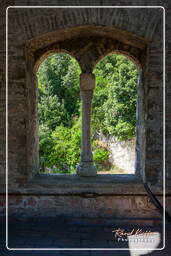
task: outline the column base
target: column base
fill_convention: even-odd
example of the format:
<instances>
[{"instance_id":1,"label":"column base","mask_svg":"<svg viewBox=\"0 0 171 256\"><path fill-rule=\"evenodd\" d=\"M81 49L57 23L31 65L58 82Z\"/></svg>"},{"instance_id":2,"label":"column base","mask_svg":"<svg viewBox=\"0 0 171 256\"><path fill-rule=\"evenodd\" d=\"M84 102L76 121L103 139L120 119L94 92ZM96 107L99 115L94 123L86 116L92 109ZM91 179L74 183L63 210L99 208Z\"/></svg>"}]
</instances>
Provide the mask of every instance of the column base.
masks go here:
<instances>
[{"instance_id":1,"label":"column base","mask_svg":"<svg viewBox=\"0 0 171 256\"><path fill-rule=\"evenodd\" d=\"M80 162L80 163L77 167L77 174L80 176L87 176L91 177L92 175L92 177L97 175L97 169L93 164L93 162Z\"/></svg>"}]
</instances>

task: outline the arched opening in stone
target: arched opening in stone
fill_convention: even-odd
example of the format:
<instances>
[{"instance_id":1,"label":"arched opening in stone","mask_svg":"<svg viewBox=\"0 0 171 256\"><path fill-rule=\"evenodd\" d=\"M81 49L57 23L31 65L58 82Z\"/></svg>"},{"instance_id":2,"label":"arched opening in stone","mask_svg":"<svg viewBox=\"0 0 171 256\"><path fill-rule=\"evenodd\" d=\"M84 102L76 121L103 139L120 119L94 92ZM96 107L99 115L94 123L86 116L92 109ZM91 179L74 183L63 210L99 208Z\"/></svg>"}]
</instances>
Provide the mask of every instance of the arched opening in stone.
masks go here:
<instances>
[{"instance_id":1,"label":"arched opening in stone","mask_svg":"<svg viewBox=\"0 0 171 256\"><path fill-rule=\"evenodd\" d=\"M95 75L92 73L95 66L102 58L112 53L124 54L130 57L136 64L142 68L142 81L140 80L138 91L138 105L139 103L138 112L138 132L136 147L136 154L138 166L136 169L136 173L143 176L145 172L145 126L144 122L145 118L145 109L144 92L145 88L143 84L146 51L146 41L140 40L139 38L129 35L132 39L131 41L121 31L116 33L115 29L111 31L109 28L105 27L102 36L102 27L84 26L63 30L55 31L52 33L48 33L30 40L27 45L27 60L28 68L27 79L28 97L27 97L29 113L29 120L27 128L27 168L30 178L33 177L39 168L38 157L38 152L37 119L38 121L37 112L36 92L37 84L35 75L41 63L49 56L54 54L63 52L72 56L77 60L81 68L80 83L80 89L82 109L82 123L79 130L81 131L82 136L81 140L82 142L80 147L76 147L81 151L80 163L78 157L77 162L80 165L76 168L77 164L75 166L74 173L77 168L77 174L81 176L96 176L97 172L96 167L98 165L99 157L99 153L97 149L92 155L91 116L93 92L95 87ZM94 146L98 149L98 144ZM120 36L114 36L119 34Z\"/></svg>"},{"instance_id":2,"label":"arched opening in stone","mask_svg":"<svg viewBox=\"0 0 171 256\"><path fill-rule=\"evenodd\" d=\"M99 174L134 174L136 171L137 160L136 151L137 138L136 133L136 124L139 118L137 108L137 101L139 92L138 85L138 80L140 73L140 68L135 61L123 54L117 53L112 53L101 58L96 64L93 72L96 77L96 87L94 93L92 110L93 108L92 116L93 140L92 142L94 154L98 157L99 164L97 165Z\"/></svg>"},{"instance_id":3,"label":"arched opening in stone","mask_svg":"<svg viewBox=\"0 0 171 256\"><path fill-rule=\"evenodd\" d=\"M38 118L39 122L38 126L39 148L39 173L74 173L76 166L80 158L81 130L80 103L81 105L79 83L79 78L81 71L79 64L71 55L64 53L57 53L41 59L43 60L39 65L36 72L38 88Z\"/></svg>"}]
</instances>

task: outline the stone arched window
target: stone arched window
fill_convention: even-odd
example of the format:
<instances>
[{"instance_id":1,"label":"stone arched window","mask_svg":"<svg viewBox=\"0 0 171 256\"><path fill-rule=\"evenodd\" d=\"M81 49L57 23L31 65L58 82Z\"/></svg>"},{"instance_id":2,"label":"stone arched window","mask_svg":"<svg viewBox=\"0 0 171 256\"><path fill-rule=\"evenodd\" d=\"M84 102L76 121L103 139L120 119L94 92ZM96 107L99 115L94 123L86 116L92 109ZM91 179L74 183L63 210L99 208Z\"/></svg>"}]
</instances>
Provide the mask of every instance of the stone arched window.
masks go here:
<instances>
[{"instance_id":1,"label":"stone arched window","mask_svg":"<svg viewBox=\"0 0 171 256\"><path fill-rule=\"evenodd\" d=\"M38 134L39 138L39 170L36 172L43 173L74 173L76 164L78 163L80 151L80 138L81 130L75 127L80 126L81 119L80 114L80 100L79 79L81 71L79 64L76 59L69 54L60 51L56 53L51 54L45 59L38 65L36 64L36 72L38 88L38 113L39 125L38 123L39 130Z\"/></svg>"},{"instance_id":2,"label":"stone arched window","mask_svg":"<svg viewBox=\"0 0 171 256\"><path fill-rule=\"evenodd\" d=\"M80 76L80 88L82 103L82 136L81 157L81 161L77 169L77 173L82 176L96 176L97 171L93 163L91 144L91 108L93 93L95 86L95 75L93 74L93 70L97 62L105 56L112 53L121 53L126 55L139 65L143 70L144 64L144 58L146 46L146 42L132 35L132 40L128 39L124 32L124 34L120 33L120 38L115 38L115 33L111 33L111 29L98 27L94 31L94 27L83 27L73 28L65 30L61 30L38 37L31 40L27 43L27 67L28 103L30 116L27 130L28 134L28 143L27 147L28 153L28 170L30 177L34 174L38 168L38 144L36 126L37 128L36 97L36 84L35 71L40 63L48 56L57 52L63 52L68 53L77 60L81 68L82 72ZM143 121L144 117L143 88L139 81L138 111L140 111L137 127L138 127L137 141L137 174L143 173L144 164L143 160L144 152L144 132ZM103 30L103 35L101 34Z\"/></svg>"},{"instance_id":3,"label":"stone arched window","mask_svg":"<svg viewBox=\"0 0 171 256\"><path fill-rule=\"evenodd\" d=\"M136 123L138 124L141 114L137 107L140 100L140 92L139 79L140 81L142 67L140 62L123 51L118 52L116 51L101 57L96 64L93 72L96 76L97 80L94 96L94 100L95 106L95 115L101 125L98 125L100 132L98 136L111 152L110 162L118 167L118 171L121 173L138 173L138 164L137 160L138 148L138 139L136 135L138 133L138 129L136 129ZM99 103L96 103L98 98Z\"/></svg>"}]
</instances>

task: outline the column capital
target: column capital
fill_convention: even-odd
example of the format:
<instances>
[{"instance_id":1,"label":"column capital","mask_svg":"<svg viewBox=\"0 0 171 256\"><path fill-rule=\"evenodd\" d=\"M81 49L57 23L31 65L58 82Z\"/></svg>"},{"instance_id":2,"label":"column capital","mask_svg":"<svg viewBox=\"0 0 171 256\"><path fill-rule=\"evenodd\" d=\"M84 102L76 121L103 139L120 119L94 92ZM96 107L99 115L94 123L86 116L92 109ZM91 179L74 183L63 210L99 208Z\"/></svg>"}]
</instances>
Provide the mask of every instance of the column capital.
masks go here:
<instances>
[{"instance_id":1,"label":"column capital","mask_svg":"<svg viewBox=\"0 0 171 256\"><path fill-rule=\"evenodd\" d=\"M91 73L82 73L80 76L80 89L85 91L88 90L94 90L95 86L95 75Z\"/></svg>"}]
</instances>

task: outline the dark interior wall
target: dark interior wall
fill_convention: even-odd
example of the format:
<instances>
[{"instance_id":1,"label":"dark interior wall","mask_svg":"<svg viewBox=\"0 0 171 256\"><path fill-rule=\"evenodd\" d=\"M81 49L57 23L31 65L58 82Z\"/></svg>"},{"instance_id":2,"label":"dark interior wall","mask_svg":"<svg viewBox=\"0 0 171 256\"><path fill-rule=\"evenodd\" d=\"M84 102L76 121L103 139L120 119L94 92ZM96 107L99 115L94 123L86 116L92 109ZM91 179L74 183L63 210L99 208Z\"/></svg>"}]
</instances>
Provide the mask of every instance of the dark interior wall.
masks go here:
<instances>
[{"instance_id":1,"label":"dark interior wall","mask_svg":"<svg viewBox=\"0 0 171 256\"><path fill-rule=\"evenodd\" d=\"M21 191L26 185L29 170L28 165L28 154L35 154L27 149L29 135L28 132L29 122L36 126L36 118L29 121L29 115L34 116L34 107L27 101L29 90L26 83L29 67L26 62L26 43L30 40L38 36L61 29L88 25L114 27L134 34L148 42L145 64L146 68L142 78L142 83L144 87L144 92L143 103L145 106L144 119L145 117L144 128L146 131L146 140L145 151L143 152L144 170L144 175L149 183L154 185L161 184L163 177L163 162L162 157L163 151L162 147L163 141L162 135L163 103L163 42L162 38L163 34L163 24L162 20L163 12L162 8L154 8L134 9L130 8L120 9L115 8L93 9L62 8L44 9L14 9L12 8L8 10L8 29L9 73L8 75L9 89L8 93L9 101L8 107L9 113L9 188L15 191L15 187L20 187ZM0 57L0 88L1 96L0 109L1 113L0 132L0 178L2 193L4 192L5 178L5 8L10 5L18 6L23 4L28 6L35 5L35 1L2 1L1 32ZM170 162L171 123L170 114L171 106L170 99L171 91L169 82L170 74L168 73L166 80L166 147L166 173L168 190L171 179ZM169 46L170 26L171 22L169 16L170 7L167 1L147 1L143 0L140 5L163 5L166 9L166 34L167 38L166 43L166 67L168 71L171 66ZM104 1L102 5L137 5L139 1ZM36 5L71 5L70 1L52 1L36 1ZM91 5L91 1L72 1L72 5ZM92 1L94 5L101 5L102 1ZM35 167L37 159L33 158L30 164L31 166L35 160ZM34 84L34 79L29 81ZM34 144L35 135L32 143Z\"/></svg>"}]
</instances>

